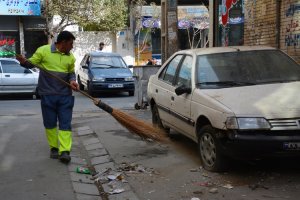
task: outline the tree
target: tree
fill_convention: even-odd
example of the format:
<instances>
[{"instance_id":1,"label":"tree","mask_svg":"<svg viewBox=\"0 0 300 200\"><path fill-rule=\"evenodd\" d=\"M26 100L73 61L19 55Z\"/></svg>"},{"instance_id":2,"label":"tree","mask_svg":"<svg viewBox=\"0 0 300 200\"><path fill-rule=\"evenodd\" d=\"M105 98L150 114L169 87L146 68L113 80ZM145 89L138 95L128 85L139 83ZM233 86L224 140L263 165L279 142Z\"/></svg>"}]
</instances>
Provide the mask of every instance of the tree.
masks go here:
<instances>
[{"instance_id":1,"label":"tree","mask_svg":"<svg viewBox=\"0 0 300 200\"><path fill-rule=\"evenodd\" d=\"M81 0L71 1L71 2L67 0L45 0L44 5L44 9L42 13L46 20L47 26L47 30L46 30L48 37L49 40L58 33L68 26L76 24L77 24L79 20L86 19L87 12L92 8L92 1L90 0ZM59 16L58 20L60 21L56 24L52 23L55 16Z\"/></svg>"},{"instance_id":2,"label":"tree","mask_svg":"<svg viewBox=\"0 0 300 200\"><path fill-rule=\"evenodd\" d=\"M126 5L124 0L78 0L74 1L62 0L45 0L45 8L43 13L47 23L47 29L48 38L52 37L61 31L68 26L72 25L77 24L83 27L89 31L110 31L114 33L124 28L126 23L127 17L126 13L127 9ZM53 21L54 16L60 16L58 24L54 24Z\"/></svg>"}]
</instances>

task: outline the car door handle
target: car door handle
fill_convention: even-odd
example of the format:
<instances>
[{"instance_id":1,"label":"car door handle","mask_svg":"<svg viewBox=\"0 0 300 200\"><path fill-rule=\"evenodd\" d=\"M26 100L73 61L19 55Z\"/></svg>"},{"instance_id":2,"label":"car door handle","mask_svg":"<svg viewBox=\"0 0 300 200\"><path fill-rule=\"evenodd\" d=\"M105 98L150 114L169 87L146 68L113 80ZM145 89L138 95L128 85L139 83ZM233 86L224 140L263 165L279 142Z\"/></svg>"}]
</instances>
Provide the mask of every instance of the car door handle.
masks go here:
<instances>
[{"instance_id":1,"label":"car door handle","mask_svg":"<svg viewBox=\"0 0 300 200\"><path fill-rule=\"evenodd\" d=\"M174 96L171 96L171 100L174 101L175 97L174 99Z\"/></svg>"},{"instance_id":2,"label":"car door handle","mask_svg":"<svg viewBox=\"0 0 300 200\"><path fill-rule=\"evenodd\" d=\"M10 77L10 75L5 75L5 77Z\"/></svg>"}]
</instances>

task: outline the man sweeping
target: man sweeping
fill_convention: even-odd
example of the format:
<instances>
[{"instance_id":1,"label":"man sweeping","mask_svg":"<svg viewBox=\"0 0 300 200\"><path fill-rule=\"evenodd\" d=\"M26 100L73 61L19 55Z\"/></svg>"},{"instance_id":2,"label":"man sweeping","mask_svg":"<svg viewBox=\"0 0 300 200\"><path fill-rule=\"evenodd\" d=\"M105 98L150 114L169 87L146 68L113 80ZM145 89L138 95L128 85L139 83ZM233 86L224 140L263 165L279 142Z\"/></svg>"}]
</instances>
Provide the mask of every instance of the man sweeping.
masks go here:
<instances>
[{"instance_id":1,"label":"man sweeping","mask_svg":"<svg viewBox=\"0 0 300 200\"><path fill-rule=\"evenodd\" d=\"M27 60L22 56L17 56L17 58L23 67L32 68L36 65L54 75L59 77L70 84L70 87L64 84L50 76L41 69L38 82L38 92L41 97L41 107L44 125L49 146L50 146L50 158L59 160L64 163L69 163L71 159L70 154L72 143L71 121L74 103L74 96L72 96L72 89L76 91L79 87L76 81L76 77L74 72L75 64L75 57L70 51L73 47L73 42L75 38L73 34L67 31L62 31L57 37L56 43L49 45L45 45L38 48L32 57ZM57 120L58 122L58 130L57 127Z\"/></svg>"}]
</instances>

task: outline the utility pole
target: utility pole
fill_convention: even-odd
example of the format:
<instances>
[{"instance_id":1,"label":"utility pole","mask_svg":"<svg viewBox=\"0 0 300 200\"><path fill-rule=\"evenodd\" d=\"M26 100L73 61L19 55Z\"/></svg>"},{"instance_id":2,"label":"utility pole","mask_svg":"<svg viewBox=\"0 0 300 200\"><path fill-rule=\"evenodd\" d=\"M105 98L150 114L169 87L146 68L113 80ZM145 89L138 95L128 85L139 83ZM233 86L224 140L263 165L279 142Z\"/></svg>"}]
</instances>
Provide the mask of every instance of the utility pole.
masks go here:
<instances>
[{"instance_id":1,"label":"utility pole","mask_svg":"<svg viewBox=\"0 0 300 200\"><path fill-rule=\"evenodd\" d=\"M161 18L162 16L161 23L161 43L162 59L162 63L164 63L171 55L177 51L178 51L178 24L177 11L177 7L178 3L177 0L162 0L161 3Z\"/></svg>"}]
</instances>

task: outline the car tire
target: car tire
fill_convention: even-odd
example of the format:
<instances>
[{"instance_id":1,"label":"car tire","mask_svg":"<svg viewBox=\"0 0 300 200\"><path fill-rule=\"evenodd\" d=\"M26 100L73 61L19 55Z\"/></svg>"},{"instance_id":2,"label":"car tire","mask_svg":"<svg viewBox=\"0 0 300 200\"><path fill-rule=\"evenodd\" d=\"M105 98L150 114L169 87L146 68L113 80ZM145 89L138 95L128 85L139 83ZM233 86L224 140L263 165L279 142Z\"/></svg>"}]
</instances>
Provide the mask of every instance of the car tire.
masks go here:
<instances>
[{"instance_id":1,"label":"car tire","mask_svg":"<svg viewBox=\"0 0 300 200\"><path fill-rule=\"evenodd\" d=\"M200 129L198 137L198 148L203 167L207 170L210 171L215 172L219 172L224 170L227 164L227 160L225 156L221 153L220 145L218 140L216 137L216 131L211 125L207 125Z\"/></svg>"},{"instance_id":2,"label":"car tire","mask_svg":"<svg viewBox=\"0 0 300 200\"><path fill-rule=\"evenodd\" d=\"M161 119L159 115L158 109L156 104L154 104L152 108L152 122L153 126L163 130L165 132L169 135L170 131L170 128L165 128L162 123Z\"/></svg>"},{"instance_id":3,"label":"car tire","mask_svg":"<svg viewBox=\"0 0 300 200\"><path fill-rule=\"evenodd\" d=\"M129 95L130 96L134 96L134 91L128 91Z\"/></svg>"},{"instance_id":4,"label":"car tire","mask_svg":"<svg viewBox=\"0 0 300 200\"><path fill-rule=\"evenodd\" d=\"M81 81L79 75L77 79L79 87L80 90L84 90L84 86Z\"/></svg>"},{"instance_id":5,"label":"car tire","mask_svg":"<svg viewBox=\"0 0 300 200\"><path fill-rule=\"evenodd\" d=\"M94 95L94 92L92 87L90 83L88 81L88 89L87 87L88 91L88 94L92 96Z\"/></svg>"}]
</instances>

